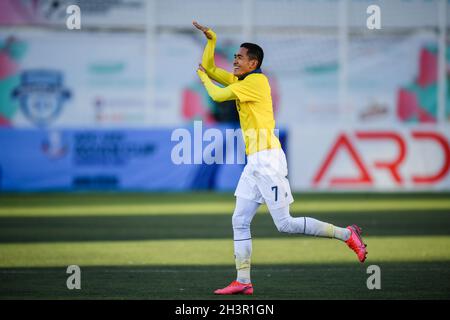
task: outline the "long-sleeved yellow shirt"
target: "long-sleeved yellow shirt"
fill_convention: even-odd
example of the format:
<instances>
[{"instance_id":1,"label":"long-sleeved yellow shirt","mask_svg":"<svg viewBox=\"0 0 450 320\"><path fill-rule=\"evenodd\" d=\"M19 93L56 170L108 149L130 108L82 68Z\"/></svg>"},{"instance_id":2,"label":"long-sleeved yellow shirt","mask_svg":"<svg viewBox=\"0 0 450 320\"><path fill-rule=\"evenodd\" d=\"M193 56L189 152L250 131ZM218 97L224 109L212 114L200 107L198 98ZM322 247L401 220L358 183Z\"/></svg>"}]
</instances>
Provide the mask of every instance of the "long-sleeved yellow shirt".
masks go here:
<instances>
[{"instance_id":1,"label":"long-sleeved yellow shirt","mask_svg":"<svg viewBox=\"0 0 450 320\"><path fill-rule=\"evenodd\" d=\"M281 148L281 145L274 133L275 123L273 112L271 93L271 89L267 77L261 73L250 73L241 80L232 74L215 66L214 57L215 47L217 36L210 28L207 32L211 35L212 39L209 38L202 57L202 65L207 73L199 70L197 72L207 91L210 96L214 101L221 102L229 100L236 100L236 105L239 115L242 132L246 148L246 154L249 155L264 150ZM212 79L227 87L222 88L214 84L211 80Z\"/></svg>"}]
</instances>

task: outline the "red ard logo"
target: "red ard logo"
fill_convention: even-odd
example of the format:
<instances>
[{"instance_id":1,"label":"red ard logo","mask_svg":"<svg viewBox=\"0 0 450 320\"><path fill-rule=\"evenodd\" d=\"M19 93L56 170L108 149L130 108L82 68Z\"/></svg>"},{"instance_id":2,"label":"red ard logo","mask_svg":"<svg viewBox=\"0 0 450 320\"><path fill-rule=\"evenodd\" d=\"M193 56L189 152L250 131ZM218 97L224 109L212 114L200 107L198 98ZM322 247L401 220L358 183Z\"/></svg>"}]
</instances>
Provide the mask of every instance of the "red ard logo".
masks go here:
<instances>
[{"instance_id":1,"label":"red ard logo","mask_svg":"<svg viewBox=\"0 0 450 320\"><path fill-rule=\"evenodd\" d=\"M348 137L345 133L341 133L326 156L313 179L313 184L316 186L320 184L329 169L339 150L343 149L347 152L359 172L359 177L331 177L328 183L332 186L337 186L354 185L356 184L369 186L373 185L373 179L367 167ZM375 168L381 170L386 170L397 185L402 185L404 180L399 171L405 159L407 150L407 146L402 136L396 132L390 131L356 131L355 136L360 141L382 141L384 140L396 144L397 153L394 158L386 161L377 160L373 162ZM443 153L444 159L442 166L435 172L425 175L413 174L411 180L413 184L431 184L436 183L445 177L449 170L450 166L450 148L446 137L437 132L425 131L411 131L411 137L415 140L431 142L439 146Z\"/></svg>"}]
</instances>

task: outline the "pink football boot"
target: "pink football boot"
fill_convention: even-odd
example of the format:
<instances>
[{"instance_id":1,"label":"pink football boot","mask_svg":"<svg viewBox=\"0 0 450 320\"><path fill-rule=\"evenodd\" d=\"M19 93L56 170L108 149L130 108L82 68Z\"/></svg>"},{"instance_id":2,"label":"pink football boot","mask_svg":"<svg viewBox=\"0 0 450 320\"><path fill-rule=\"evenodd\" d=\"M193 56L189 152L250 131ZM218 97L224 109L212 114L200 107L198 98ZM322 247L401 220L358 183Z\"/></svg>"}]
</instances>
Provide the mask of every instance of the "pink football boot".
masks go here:
<instances>
[{"instance_id":1,"label":"pink football boot","mask_svg":"<svg viewBox=\"0 0 450 320\"><path fill-rule=\"evenodd\" d=\"M361 228L356 225L352 225L347 227L351 232L350 238L346 241L347 245L356 253L360 262L364 262L366 260L367 252L366 247L367 245L363 243L361 236Z\"/></svg>"},{"instance_id":2,"label":"pink football boot","mask_svg":"<svg viewBox=\"0 0 450 320\"><path fill-rule=\"evenodd\" d=\"M215 290L213 294L222 295L228 295L237 294L252 295L253 293L253 287L251 283L247 284L241 283L237 281L233 281L231 284L224 288Z\"/></svg>"}]
</instances>

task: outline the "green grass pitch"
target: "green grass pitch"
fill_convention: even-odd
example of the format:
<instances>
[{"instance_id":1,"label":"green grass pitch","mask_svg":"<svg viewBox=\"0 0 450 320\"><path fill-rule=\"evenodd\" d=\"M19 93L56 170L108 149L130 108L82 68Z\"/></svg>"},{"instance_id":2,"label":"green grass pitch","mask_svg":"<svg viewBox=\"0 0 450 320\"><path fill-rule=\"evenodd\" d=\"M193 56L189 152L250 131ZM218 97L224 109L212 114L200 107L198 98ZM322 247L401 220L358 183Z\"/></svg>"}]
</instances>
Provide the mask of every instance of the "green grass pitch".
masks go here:
<instances>
[{"instance_id":1,"label":"green grass pitch","mask_svg":"<svg viewBox=\"0 0 450 320\"><path fill-rule=\"evenodd\" d=\"M363 227L363 236L368 245L368 260L363 264L358 262L355 254L341 241L278 233L265 206L261 207L252 224L253 245L252 278L256 293L252 296L213 296L212 291L227 284L235 277L231 221L234 199L233 194L198 193L148 194L144 193L46 193L42 194L0 194L0 299L309 299L450 299L450 195L425 193L407 194L296 194L291 210L292 216L309 216L341 226L355 223ZM67 275L66 270L68 265L79 265L81 269L81 290L68 290L66 286ZM366 286L368 265L378 265L381 269L381 290L369 290Z\"/></svg>"}]
</instances>

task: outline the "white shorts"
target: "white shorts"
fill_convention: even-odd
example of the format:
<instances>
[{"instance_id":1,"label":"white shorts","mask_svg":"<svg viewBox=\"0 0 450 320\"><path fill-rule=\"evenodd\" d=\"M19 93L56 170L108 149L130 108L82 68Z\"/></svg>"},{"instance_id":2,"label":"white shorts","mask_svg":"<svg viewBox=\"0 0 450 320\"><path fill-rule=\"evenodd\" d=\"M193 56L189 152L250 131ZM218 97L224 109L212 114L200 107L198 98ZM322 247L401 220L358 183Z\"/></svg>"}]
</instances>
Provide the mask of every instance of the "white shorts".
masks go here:
<instances>
[{"instance_id":1,"label":"white shorts","mask_svg":"<svg viewBox=\"0 0 450 320\"><path fill-rule=\"evenodd\" d=\"M261 151L248 156L248 161L242 173L234 195L246 199L261 203L266 203L269 209L276 209L284 207L290 204L294 201L292 195L287 175L288 173L286 157L284 151L281 149L270 149Z\"/></svg>"}]
</instances>

